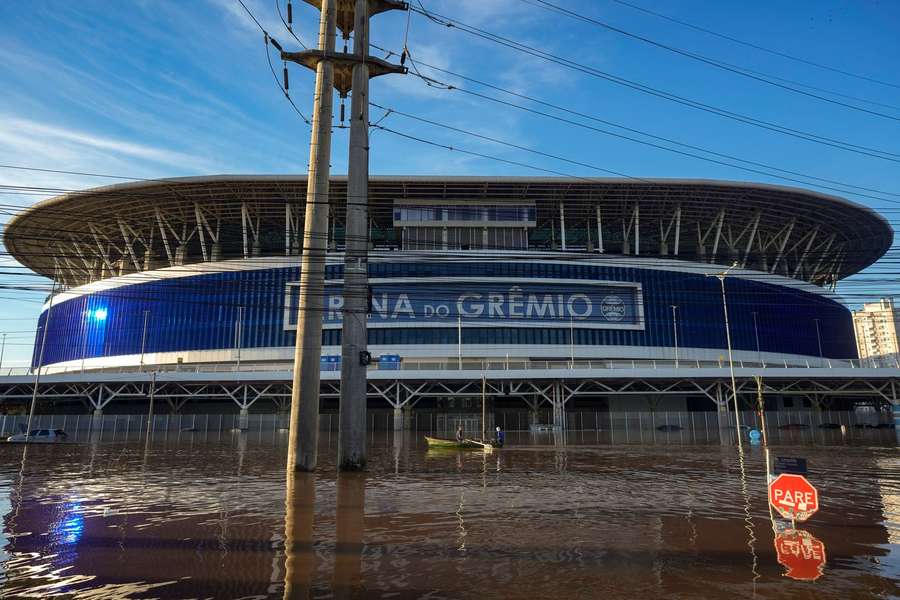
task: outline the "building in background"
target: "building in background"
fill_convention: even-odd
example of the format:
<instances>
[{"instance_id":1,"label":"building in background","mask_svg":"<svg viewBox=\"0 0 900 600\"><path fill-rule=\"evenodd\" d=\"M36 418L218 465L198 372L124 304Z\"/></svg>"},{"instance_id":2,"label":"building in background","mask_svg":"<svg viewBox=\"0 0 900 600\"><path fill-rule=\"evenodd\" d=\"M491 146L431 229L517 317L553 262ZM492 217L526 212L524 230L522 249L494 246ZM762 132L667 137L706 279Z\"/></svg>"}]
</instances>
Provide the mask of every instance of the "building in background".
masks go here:
<instances>
[{"instance_id":1,"label":"building in background","mask_svg":"<svg viewBox=\"0 0 900 600\"><path fill-rule=\"evenodd\" d=\"M898 315L892 298L882 298L877 302L865 303L861 310L853 311L853 320L858 352L860 359L875 367L900 367L900 346L898 342L897 325Z\"/></svg>"}]
</instances>

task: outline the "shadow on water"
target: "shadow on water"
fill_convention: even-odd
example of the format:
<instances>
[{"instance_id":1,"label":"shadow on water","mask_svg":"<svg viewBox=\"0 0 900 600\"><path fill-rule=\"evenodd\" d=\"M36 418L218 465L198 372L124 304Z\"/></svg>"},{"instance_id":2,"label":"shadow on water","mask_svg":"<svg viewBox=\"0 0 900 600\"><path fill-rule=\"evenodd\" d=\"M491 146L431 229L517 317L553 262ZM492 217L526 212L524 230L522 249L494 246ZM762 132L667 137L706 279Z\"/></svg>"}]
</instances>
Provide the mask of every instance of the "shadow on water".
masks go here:
<instances>
[{"instance_id":1,"label":"shadow on water","mask_svg":"<svg viewBox=\"0 0 900 600\"><path fill-rule=\"evenodd\" d=\"M798 529L772 515L767 502L765 461L761 447L736 448L718 443L608 444L580 431L561 435L508 434L506 448L491 451L429 452L420 434L373 434L367 473L335 474L336 439L323 436L317 473L284 473L285 438L234 433L211 439L200 434L164 439L28 447L0 446L0 595L4 597L176 598L447 597L460 598L611 597L889 597L900 594L900 464L895 443L872 439L869 445L778 445L774 454L806 457L823 501L819 514Z\"/></svg>"}]
</instances>

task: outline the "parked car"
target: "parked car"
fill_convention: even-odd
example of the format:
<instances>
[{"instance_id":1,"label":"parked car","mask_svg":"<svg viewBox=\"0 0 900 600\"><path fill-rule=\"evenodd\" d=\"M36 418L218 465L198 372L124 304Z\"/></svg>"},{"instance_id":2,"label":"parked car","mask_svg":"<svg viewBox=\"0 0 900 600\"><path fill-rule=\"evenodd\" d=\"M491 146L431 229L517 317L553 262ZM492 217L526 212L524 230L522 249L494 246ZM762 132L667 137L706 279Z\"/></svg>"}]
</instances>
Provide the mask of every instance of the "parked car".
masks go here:
<instances>
[{"instance_id":1,"label":"parked car","mask_svg":"<svg viewBox=\"0 0 900 600\"><path fill-rule=\"evenodd\" d=\"M61 429L33 429L27 437L25 431L9 436L7 440L9 442L49 443L65 441L68 435Z\"/></svg>"}]
</instances>

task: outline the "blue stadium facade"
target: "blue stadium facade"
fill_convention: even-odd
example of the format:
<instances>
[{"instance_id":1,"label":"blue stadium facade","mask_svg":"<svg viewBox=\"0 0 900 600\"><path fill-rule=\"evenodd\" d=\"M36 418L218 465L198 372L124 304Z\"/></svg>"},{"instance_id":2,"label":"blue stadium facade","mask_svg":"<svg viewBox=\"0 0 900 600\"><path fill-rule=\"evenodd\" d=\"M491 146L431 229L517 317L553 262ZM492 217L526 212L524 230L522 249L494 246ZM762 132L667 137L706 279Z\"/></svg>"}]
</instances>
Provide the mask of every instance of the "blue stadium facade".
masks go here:
<instances>
[{"instance_id":1,"label":"blue stadium facade","mask_svg":"<svg viewBox=\"0 0 900 600\"><path fill-rule=\"evenodd\" d=\"M566 358L573 346L578 357L609 358L673 358L676 331L682 357L713 359L727 351L720 283L718 279L657 264L641 268L567 261L557 254L537 255L528 260L485 260L409 262L380 261L370 264L374 307L369 319L369 343L379 353L389 354L401 347L411 356L456 356L460 341L466 354L481 356L515 355L537 358ZM122 277L117 286L101 290L73 289L41 314L40 327L49 326L43 364L96 362L117 357L163 354L200 357L213 351L235 352L239 345L246 361L255 352L294 348L298 267L270 267L266 259L241 261L240 270L176 276L148 281L144 273ZM856 358L851 317L845 306L823 294L747 275L726 278L733 348L750 360L759 352L773 357ZM328 298L323 345L340 353L340 264L326 268ZM37 343L34 359L36 365L41 346Z\"/></svg>"}]
</instances>

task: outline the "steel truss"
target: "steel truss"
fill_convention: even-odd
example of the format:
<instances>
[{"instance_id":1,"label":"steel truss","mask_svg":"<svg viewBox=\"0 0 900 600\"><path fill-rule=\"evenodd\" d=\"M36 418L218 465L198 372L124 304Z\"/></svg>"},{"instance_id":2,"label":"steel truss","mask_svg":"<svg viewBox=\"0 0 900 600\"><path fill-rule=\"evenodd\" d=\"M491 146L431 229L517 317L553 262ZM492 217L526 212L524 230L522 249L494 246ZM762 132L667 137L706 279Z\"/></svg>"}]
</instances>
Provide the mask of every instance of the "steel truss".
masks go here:
<instances>
[{"instance_id":1,"label":"steel truss","mask_svg":"<svg viewBox=\"0 0 900 600\"><path fill-rule=\"evenodd\" d=\"M609 379L586 377L530 378L494 377L487 373L483 389L481 377L438 380L406 378L370 380L367 385L369 401L382 401L395 411L395 416L407 415L421 400L443 398L480 398L483 392L487 399L520 398L530 411L537 412L543 405L552 408L554 424L564 428L567 406L573 399L621 396L643 396L652 400L674 395L707 398L720 412L728 409L731 393L730 382L726 377L692 378L637 377ZM144 372L131 381L103 382L80 380L42 382L39 387L38 401L65 402L81 402L87 410L101 413L114 401L147 401L153 384L155 399L167 403L171 412L179 413L188 402L233 401L244 415L259 401L272 402L277 411L288 411L291 392L289 382L276 377L269 381L222 381L156 380L154 384ZM869 377L832 379L769 377L762 381L763 394L806 397L818 408L828 408L835 397L850 397L859 402L876 405L900 405L898 378L887 376L882 378ZM0 404L29 402L33 393L34 383L0 381ZM737 380L738 398L748 407L756 406L757 384L756 379L745 377ZM338 399L340 390L339 381L324 380L321 389L321 399Z\"/></svg>"}]
</instances>

